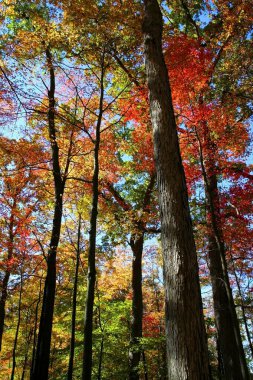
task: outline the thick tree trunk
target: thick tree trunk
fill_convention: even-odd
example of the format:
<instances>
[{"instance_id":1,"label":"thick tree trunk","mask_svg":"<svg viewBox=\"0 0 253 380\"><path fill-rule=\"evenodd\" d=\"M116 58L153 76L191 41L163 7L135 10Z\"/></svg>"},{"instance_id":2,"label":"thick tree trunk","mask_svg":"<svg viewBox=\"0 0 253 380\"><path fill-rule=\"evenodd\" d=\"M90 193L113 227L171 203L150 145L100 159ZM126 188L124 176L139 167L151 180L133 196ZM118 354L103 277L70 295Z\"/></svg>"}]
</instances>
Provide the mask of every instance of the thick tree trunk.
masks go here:
<instances>
[{"instance_id":1,"label":"thick tree trunk","mask_svg":"<svg viewBox=\"0 0 253 380\"><path fill-rule=\"evenodd\" d=\"M49 137L51 145L53 170L55 193L55 200L53 224L50 243L50 247L47 258L47 272L44 289L41 314L38 337L37 347L33 372L32 371L31 380L47 380L48 376L50 349L53 318L55 296L56 280L56 257L60 236L62 213L63 196L65 184L65 178L63 181L62 179L59 160L59 149L56 139L55 116L55 76L51 53L47 48L46 53L48 69L50 74L50 87L48 91L49 108L48 109L48 127Z\"/></svg>"},{"instance_id":2,"label":"thick tree trunk","mask_svg":"<svg viewBox=\"0 0 253 380\"><path fill-rule=\"evenodd\" d=\"M218 335L219 357L220 362L219 366L222 371L222 376L227 380L245 380L249 378L247 366L237 317L231 288L228 275L224 244L221 223L219 195L217 180L217 170L215 162L215 157L216 148L211 139L206 121L201 124L201 131L203 135L203 145L201 142L199 134L197 134L200 150L200 158L205 188L207 208L207 224L209 228L209 234L208 239L209 245L208 254L210 273L212 285L215 319Z\"/></svg>"},{"instance_id":3,"label":"thick tree trunk","mask_svg":"<svg viewBox=\"0 0 253 380\"><path fill-rule=\"evenodd\" d=\"M71 332L70 353L69 361L67 378L68 380L72 380L73 372L74 355L75 347L75 337L76 315L76 306L77 294L78 280L78 276L80 257L80 250L81 228L81 217L79 214L78 231L77 241L76 258L75 274L73 292L72 311Z\"/></svg>"},{"instance_id":4,"label":"thick tree trunk","mask_svg":"<svg viewBox=\"0 0 253 380\"><path fill-rule=\"evenodd\" d=\"M100 97L99 112L96 128L96 138L94 150L94 168L92 186L92 207L90 223L89 240L88 265L87 294L86 299L84 323L84 342L83 365L82 380L90 380L92 373L92 341L93 319L93 309L95 292L96 274L96 246L98 205L98 197L99 191L98 187L99 183L99 158L100 138L100 134L103 112L104 86L104 52L101 63Z\"/></svg>"},{"instance_id":5,"label":"thick tree trunk","mask_svg":"<svg viewBox=\"0 0 253 380\"><path fill-rule=\"evenodd\" d=\"M140 235L135 234L131 235L130 244L133 254L132 267L132 289L133 293L132 304L131 337L129 359L129 364L130 370L129 375L129 379L134 380L139 380L139 363L140 365L142 351L140 339L142 338L142 328L143 308L142 285L142 257L143 251L144 233L140 231Z\"/></svg>"},{"instance_id":6,"label":"thick tree trunk","mask_svg":"<svg viewBox=\"0 0 253 380\"><path fill-rule=\"evenodd\" d=\"M185 177L180 154L178 139L167 70L162 51L162 16L157 0L145 0L145 16L143 26L145 50L146 69L149 92L151 119L153 127L155 156L159 196L159 203L161 216L162 246L164 262L165 295L166 309L166 328L167 350L168 380L202 380L209 379L208 354L199 283L197 258L189 209Z\"/></svg>"}]
</instances>

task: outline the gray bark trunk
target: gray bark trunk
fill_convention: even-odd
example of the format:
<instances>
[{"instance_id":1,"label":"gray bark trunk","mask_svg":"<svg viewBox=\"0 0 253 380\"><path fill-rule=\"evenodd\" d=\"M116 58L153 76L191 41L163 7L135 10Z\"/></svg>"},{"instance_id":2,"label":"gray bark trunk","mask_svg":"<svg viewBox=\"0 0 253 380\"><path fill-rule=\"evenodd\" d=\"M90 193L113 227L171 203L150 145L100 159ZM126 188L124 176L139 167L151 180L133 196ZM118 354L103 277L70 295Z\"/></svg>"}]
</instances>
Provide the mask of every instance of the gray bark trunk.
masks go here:
<instances>
[{"instance_id":1,"label":"gray bark trunk","mask_svg":"<svg viewBox=\"0 0 253 380\"><path fill-rule=\"evenodd\" d=\"M148 81L151 120L153 126L155 157L158 184L160 212L161 216L162 244L164 263L166 322L167 355L168 375L168 380L202 380L209 379L208 357L198 273L197 258L189 209L185 177L180 154L178 139L167 70L162 51L162 16L157 0L145 0L145 16L143 25L147 81Z\"/></svg>"}]
</instances>

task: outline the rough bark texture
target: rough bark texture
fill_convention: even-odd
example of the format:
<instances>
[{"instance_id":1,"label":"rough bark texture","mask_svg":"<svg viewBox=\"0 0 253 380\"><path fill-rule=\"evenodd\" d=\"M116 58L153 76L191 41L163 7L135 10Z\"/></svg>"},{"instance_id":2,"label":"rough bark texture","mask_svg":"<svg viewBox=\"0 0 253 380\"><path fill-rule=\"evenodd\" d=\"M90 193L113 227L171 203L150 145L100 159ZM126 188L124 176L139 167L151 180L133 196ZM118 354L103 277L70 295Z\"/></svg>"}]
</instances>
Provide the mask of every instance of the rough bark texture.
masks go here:
<instances>
[{"instance_id":1,"label":"rough bark texture","mask_svg":"<svg viewBox=\"0 0 253 380\"><path fill-rule=\"evenodd\" d=\"M89 240L88 265L88 269L87 290L85 310L84 325L84 342L83 365L82 380L90 380L92 373L92 341L93 319L93 309L95 292L96 274L96 247L97 225L98 203L98 197L99 191L98 187L99 183L99 158L100 138L100 134L103 112L104 84L103 85L104 77L104 58L103 56L101 64L100 98L99 111L96 128L96 139L94 149L94 168L92 186L92 206L90 223Z\"/></svg>"},{"instance_id":2,"label":"rough bark texture","mask_svg":"<svg viewBox=\"0 0 253 380\"><path fill-rule=\"evenodd\" d=\"M62 179L59 160L59 150L56 138L55 117L55 76L51 53L47 48L46 53L48 68L50 76L50 87L48 91L49 108L48 109L48 127L49 137L51 145L54 183L55 193L55 199L53 225L51 234L50 245L47 258L47 272L44 289L38 337L37 347L33 371L31 376L31 380L47 380L48 376L50 348L54 307L56 280L56 257L60 236L62 213L63 194L65 185L65 180Z\"/></svg>"},{"instance_id":3,"label":"rough bark texture","mask_svg":"<svg viewBox=\"0 0 253 380\"><path fill-rule=\"evenodd\" d=\"M198 274L197 258L189 209L185 178L180 153L167 70L162 51L162 16L157 0L145 0L145 16L143 26L145 50L146 70L149 92L150 107L154 138L155 157L158 185L162 235L162 246L164 261L164 271L166 306L166 327L168 380L202 380L209 379L208 357Z\"/></svg>"},{"instance_id":4,"label":"rough bark texture","mask_svg":"<svg viewBox=\"0 0 253 380\"><path fill-rule=\"evenodd\" d=\"M217 170L215 160L216 147L211 138L207 123L203 122L201 126L202 139L197 133L200 149L200 159L202 168L202 172L205 186L207 213L207 224L209 228L209 234L208 238L209 246L208 252L209 266L212 285L215 319L218 335L219 359L219 368L224 379L229 380L245 380L249 378L247 366L237 317L231 288L228 275L223 236L221 222L219 194L217 180Z\"/></svg>"}]
</instances>

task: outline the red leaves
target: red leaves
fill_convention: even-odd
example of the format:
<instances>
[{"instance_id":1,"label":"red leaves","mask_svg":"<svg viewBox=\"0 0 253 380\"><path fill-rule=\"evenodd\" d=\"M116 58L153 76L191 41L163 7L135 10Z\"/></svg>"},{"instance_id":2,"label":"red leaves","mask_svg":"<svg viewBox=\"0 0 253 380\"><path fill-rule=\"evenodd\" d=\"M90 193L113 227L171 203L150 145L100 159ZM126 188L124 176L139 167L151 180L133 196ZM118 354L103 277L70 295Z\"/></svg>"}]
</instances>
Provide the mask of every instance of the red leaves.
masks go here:
<instances>
[{"instance_id":1,"label":"red leaves","mask_svg":"<svg viewBox=\"0 0 253 380\"><path fill-rule=\"evenodd\" d=\"M191 38L183 34L171 37L167 42L168 49L165 53L165 58L169 72L173 98L175 104L189 104L190 99L201 92L205 88L210 76L210 69L213 57L213 53L205 47L201 46L201 41Z\"/></svg>"}]
</instances>

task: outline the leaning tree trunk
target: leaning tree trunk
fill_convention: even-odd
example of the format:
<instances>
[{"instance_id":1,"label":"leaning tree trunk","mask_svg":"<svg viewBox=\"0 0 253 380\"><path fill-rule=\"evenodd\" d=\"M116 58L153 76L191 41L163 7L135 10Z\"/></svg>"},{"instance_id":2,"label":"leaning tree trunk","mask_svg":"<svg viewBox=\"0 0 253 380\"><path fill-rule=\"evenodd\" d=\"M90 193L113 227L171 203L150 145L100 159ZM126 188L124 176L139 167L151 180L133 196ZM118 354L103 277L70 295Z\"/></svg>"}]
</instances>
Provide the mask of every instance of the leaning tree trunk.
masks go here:
<instances>
[{"instance_id":1,"label":"leaning tree trunk","mask_svg":"<svg viewBox=\"0 0 253 380\"><path fill-rule=\"evenodd\" d=\"M199 282L197 258L189 209L185 177L181 159L168 75L162 51L162 16L157 0L144 0L145 8L145 16L143 26L146 70L149 92L151 119L153 127L155 159L158 183L159 203L161 217L162 247L164 262L164 270L165 290L167 355L168 375L168 380L202 380L209 379L208 355Z\"/></svg>"},{"instance_id":2,"label":"leaning tree trunk","mask_svg":"<svg viewBox=\"0 0 253 380\"><path fill-rule=\"evenodd\" d=\"M247 366L241 338L238 320L236 313L232 292L229 280L225 252L225 248L222 231L220 209L219 194L217 180L217 169L215 159L216 147L211 138L206 121L201 124L201 132L203 136L203 145L199 134L196 129L196 135L199 143L200 155L200 160L205 188L207 212L207 224L209 229L208 236L208 252L209 266L212 286L215 320L218 336L219 358L219 367L222 373L220 374L227 380L245 380L249 378Z\"/></svg>"},{"instance_id":3,"label":"leaning tree trunk","mask_svg":"<svg viewBox=\"0 0 253 380\"><path fill-rule=\"evenodd\" d=\"M51 235L50 246L47 258L47 271L44 289L41 314L38 337L37 347L33 371L31 376L31 380L48 380L48 375L51 339L55 296L56 280L56 257L60 236L62 216L63 196L65 184L65 178L63 181L61 174L59 158L59 150L56 138L55 117L55 76L51 53L49 49L46 50L47 63L50 76L50 87L48 91L48 98L49 102L48 111L48 127L49 137L51 145L55 196L53 226Z\"/></svg>"},{"instance_id":4,"label":"leaning tree trunk","mask_svg":"<svg viewBox=\"0 0 253 380\"><path fill-rule=\"evenodd\" d=\"M95 293L96 273L96 250L97 224L99 185L99 160L100 138L100 134L103 112L104 86L104 52L101 63L100 95L99 112L96 127L96 138L94 150L94 168L92 184L92 206L90 223L89 240L88 265L87 294L86 299L84 323L84 341L83 364L82 380L90 380L92 375L92 341L93 319L93 310Z\"/></svg>"}]
</instances>

